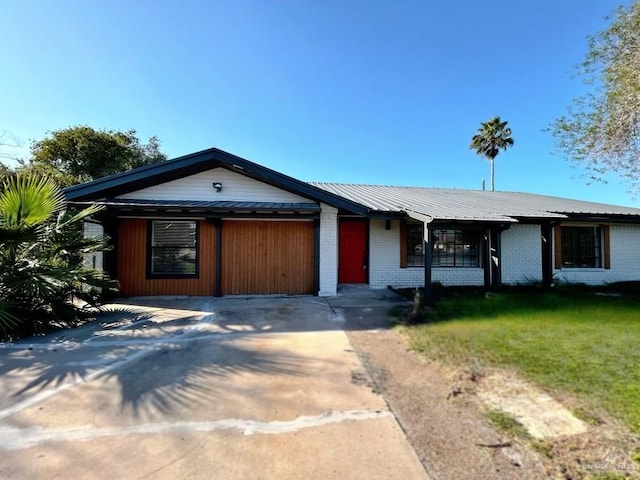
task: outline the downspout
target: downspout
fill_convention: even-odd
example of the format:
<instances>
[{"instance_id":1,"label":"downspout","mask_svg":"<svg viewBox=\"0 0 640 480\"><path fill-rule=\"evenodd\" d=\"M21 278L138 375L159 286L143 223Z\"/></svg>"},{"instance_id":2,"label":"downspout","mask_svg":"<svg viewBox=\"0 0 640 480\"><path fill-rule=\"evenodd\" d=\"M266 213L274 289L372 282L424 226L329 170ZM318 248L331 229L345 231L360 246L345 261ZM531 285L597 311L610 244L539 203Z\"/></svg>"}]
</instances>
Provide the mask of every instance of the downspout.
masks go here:
<instances>
[{"instance_id":1,"label":"downspout","mask_svg":"<svg viewBox=\"0 0 640 480\"><path fill-rule=\"evenodd\" d=\"M423 299L425 303L430 303L432 299L432 258L431 235L430 225L433 220L433 217L409 210L404 209L404 213L411 218L419 221L423 223L423 235L424 269L424 282Z\"/></svg>"}]
</instances>

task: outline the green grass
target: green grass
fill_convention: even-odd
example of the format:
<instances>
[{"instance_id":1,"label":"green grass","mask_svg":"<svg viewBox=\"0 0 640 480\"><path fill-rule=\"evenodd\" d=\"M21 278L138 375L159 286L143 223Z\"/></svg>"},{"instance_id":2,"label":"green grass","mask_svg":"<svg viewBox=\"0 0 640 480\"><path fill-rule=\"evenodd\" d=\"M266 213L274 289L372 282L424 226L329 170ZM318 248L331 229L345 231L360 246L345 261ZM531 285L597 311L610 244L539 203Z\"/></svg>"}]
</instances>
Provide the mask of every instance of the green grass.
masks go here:
<instances>
[{"instance_id":1,"label":"green grass","mask_svg":"<svg viewBox=\"0 0 640 480\"><path fill-rule=\"evenodd\" d=\"M513 369L543 387L572 394L591 410L596 411L603 409L624 422L635 432L640 432L640 301L632 297L613 297L599 296L587 291L551 291L553 292L503 293L487 296L464 296L440 301L431 315L439 320L406 328L412 348L430 357L461 364L488 364Z\"/></svg>"},{"instance_id":2,"label":"green grass","mask_svg":"<svg viewBox=\"0 0 640 480\"><path fill-rule=\"evenodd\" d=\"M505 433L522 438L528 438L530 437L526 429L523 425L510 415L500 410L490 410L484 413L490 423L499 430Z\"/></svg>"}]
</instances>

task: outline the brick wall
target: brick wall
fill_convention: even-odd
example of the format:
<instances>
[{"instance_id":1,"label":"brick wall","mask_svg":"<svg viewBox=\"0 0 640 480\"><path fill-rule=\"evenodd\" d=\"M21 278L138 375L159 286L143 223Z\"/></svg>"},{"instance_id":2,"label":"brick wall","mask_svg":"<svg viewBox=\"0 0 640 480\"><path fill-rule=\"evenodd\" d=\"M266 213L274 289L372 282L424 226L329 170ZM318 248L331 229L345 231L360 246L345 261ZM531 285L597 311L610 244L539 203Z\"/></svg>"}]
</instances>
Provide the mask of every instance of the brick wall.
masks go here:
<instances>
[{"instance_id":1,"label":"brick wall","mask_svg":"<svg viewBox=\"0 0 640 480\"><path fill-rule=\"evenodd\" d=\"M321 204L322 211L320 221L320 263L319 267L320 281L319 296L333 296L337 294L338 271L338 228L337 209L325 204Z\"/></svg>"},{"instance_id":2,"label":"brick wall","mask_svg":"<svg viewBox=\"0 0 640 480\"><path fill-rule=\"evenodd\" d=\"M528 283L532 281L542 281L542 256L541 229L540 225L514 224L507 230L502 233L501 248L502 246L502 283L507 284Z\"/></svg>"},{"instance_id":3,"label":"brick wall","mask_svg":"<svg viewBox=\"0 0 640 480\"><path fill-rule=\"evenodd\" d=\"M400 268L400 221L392 221L390 230L385 230L385 220L370 220L370 265L369 280L372 287L382 288L390 285L394 287L415 287L424 285L424 267L414 267ZM433 268L432 273L432 281L437 281L445 285L484 285L484 274L482 268Z\"/></svg>"}]
</instances>

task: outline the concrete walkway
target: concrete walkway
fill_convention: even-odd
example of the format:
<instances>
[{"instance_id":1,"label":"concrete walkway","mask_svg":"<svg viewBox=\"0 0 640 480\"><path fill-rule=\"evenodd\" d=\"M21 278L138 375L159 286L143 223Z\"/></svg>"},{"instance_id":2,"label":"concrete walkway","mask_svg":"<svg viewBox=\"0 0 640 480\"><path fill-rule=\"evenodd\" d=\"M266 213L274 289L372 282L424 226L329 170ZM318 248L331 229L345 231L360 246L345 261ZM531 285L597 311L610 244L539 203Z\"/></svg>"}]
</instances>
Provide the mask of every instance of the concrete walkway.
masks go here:
<instances>
[{"instance_id":1,"label":"concrete walkway","mask_svg":"<svg viewBox=\"0 0 640 480\"><path fill-rule=\"evenodd\" d=\"M359 289L331 299L312 297L274 298L173 299L161 298L132 299L113 305L93 323L55 335L0 346L0 478L40 479L63 478L97 478L140 479L146 478L297 479L301 478L344 479L379 478L407 480L425 478L424 470L383 399L373 392L368 376L345 334L344 328L372 328L384 323L389 307L401 300L389 292Z\"/></svg>"}]
</instances>

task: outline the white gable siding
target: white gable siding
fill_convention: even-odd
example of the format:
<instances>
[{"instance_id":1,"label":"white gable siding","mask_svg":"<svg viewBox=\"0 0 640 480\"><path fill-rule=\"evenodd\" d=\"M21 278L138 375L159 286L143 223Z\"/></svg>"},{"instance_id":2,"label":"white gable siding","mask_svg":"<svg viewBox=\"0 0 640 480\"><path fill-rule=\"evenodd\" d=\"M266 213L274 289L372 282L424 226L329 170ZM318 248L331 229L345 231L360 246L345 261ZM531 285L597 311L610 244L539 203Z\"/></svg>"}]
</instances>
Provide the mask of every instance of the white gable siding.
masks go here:
<instances>
[{"instance_id":1,"label":"white gable siding","mask_svg":"<svg viewBox=\"0 0 640 480\"><path fill-rule=\"evenodd\" d=\"M321 204L322 211L320 222L320 251L319 268L320 284L318 296L335 296L337 292L338 272L338 228L337 209L325 204Z\"/></svg>"},{"instance_id":2,"label":"white gable siding","mask_svg":"<svg viewBox=\"0 0 640 480\"><path fill-rule=\"evenodd\" d=\"M611 269L597 268L574 268L554 269L554 281L567 281L573 283L583 283L593 285L623 281L640 281L640 225L610 225L610 255ZM555 244L554 246L554 259L555 257Z\"/></svg>"},{"instance_id":3,"label":"white gable siding","mask_svg":"<svg viewBox=\"0 0 640 480\"><path fill-rule=\"evenodd\" d=\"M394 287L415 287L424 285L424 268L416 267L400 268L400 221L392 221L390 230L385 230L385 220L370 220L370 263L369 282L372 287L382 288L390 285ZM484 273L482 268L432 268L432 281L441 283L446 286L455 285L484 285Z\"/></svg>"},{"instance_id":4,"label":"white gable siding","mask_svg":"<svg viewBox=\"0 0 640 480\"><path fill-rule=\"evenodd\" d=\"M542 258L541 229L540 225L514 224L507 230L503 232L501 238L502 282L507 284L528 283L532 281L542 281Z\"/></svg>"},{"instance_id":5,"label":"white gable siding","mask_svg":"<svg viewBox=\"0 0 640 480\"><path fill-rule=\"evenodd\" d=\"M309 199L300 196L258 181L223 168L214 169L139 190L122 195L116 198L158 200L224 201L285 202L309 202ZM216 181L223 185L222 192L216 192L212 185Z\"/></svg>"}]
</instances>

